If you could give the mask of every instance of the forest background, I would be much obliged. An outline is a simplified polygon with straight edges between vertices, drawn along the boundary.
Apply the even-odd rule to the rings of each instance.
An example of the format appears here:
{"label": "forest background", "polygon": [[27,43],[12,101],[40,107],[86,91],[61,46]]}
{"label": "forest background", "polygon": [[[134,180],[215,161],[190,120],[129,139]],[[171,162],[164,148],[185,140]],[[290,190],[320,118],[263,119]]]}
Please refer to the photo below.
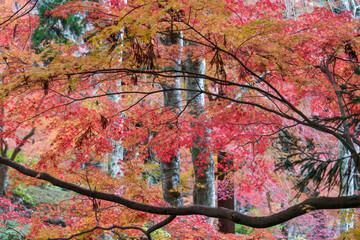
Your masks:
{"label": "forest background", "polygon": [[0,5],[1,121],[0,193],[1,197],[1,239],[336,239],[358,239],[360,234],[357,208],[360,204],[359,187],[359,136],[360,72],[358,58],[359,44],[358,3],[353,1],[295,2],[260,1],[256,2],[228,1],[145,1],[71,1],[49,0],[40,1],[2,0]]}

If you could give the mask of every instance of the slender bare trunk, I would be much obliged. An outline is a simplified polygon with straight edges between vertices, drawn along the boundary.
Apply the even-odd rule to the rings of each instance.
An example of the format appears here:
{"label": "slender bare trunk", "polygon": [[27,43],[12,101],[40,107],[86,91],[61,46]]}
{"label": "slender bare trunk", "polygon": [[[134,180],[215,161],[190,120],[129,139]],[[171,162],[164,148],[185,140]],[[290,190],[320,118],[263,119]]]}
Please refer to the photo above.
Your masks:
{"label": "slender bare trunk", "polygon": [[[121,167],[121,161],[123,161],[124,157],[124,148],[120,141],[116,141],[112,140],[111,141],[113,147],[113,151],[109,154],[108,171],[111,176],[115,177],[119,177],[123,175],[123,173]],[[111,95],[110,94],[109,99],[118,104],[120,104],[121,97],[117,95]],[[117,91],[120,91],[121,86],[121,82],[119,80],[117,83]]]}
{"label": "slender bare trunk", "polygon": [[[195,175],[195,180],[193,194],[194,205],[202,205],[215,207],[215,188],[214,165],[213,157],[210,151],[205,147],[209,139],[210,130],[207,128],[205,132],[202,136],[198,135],[193,140],[193,147],[191,148],[191,152]],[[197,77],[187,77],[186,82],[187,88],[193,90],[198,90],[196,91],[190,91],[186,92],[188,104],[190,108],[190,114],[196,117],[203,115],[205,112],[204,106],[205,102],[204,94],[197,91],[204,91],[204,79]],[[200,74],[205,74],[205,60],[197,59],[193,62],[189,56],[186,65],[186,69],[189,73]],[[193,123],[194,128],[199,123]]]}
{"label": "slender bare trunk", "polygon": [[[8,166],[1,164],[0,165],[0,197],[4,197],[6,195],[7,187],[8,170]],[[1,155],[2,157],[6,157],[7,149],[7,145],[4,138],[2,136],[0,139],[0,147]],[[4,113],[4,109],[5,108],[1,107],[0,126],[0,134],[2,134],[4,129],[4,118],[3,120]]]}
{"label": "slender bare trunk", "polygon": [[7,185],[8,171],[8,167],[5,165],[1,164],[0,167],[0,197],[4,197],[6,195],[7,189]]}
{"label": "slender bare trunk", "polygon": [[353,0],[340,0],[340,10],[343,11],[348,11],[352,12],[354,18],[358,18],[358,11],[359,3]]}
{"label": "slender bare trunk", "polygon": [[[183,201],[180,177],[180,151],[178,150],[171,158],[169,162],[160,161],[160,165],[162,182],[163,194],[165,201],[169,202],[173,206],[183,206]],[[168,107],[172,109],[175,113],[180,114],[182,107],[182,102],[181,91],[177,90],[171,90],[173,88],[180,88],[180,76],[170,81],[172,83],[163,82],[162,85],[163,89],[172,91],[164,91],[164,107]],[[170,32],[165,41],[165,46],[170,46],[175,44],[179,45],[180,52],[183,44],[180,32]],[[181,60],[179,56],[174,62],[174,70],[181,70]]]}
{"label": "slender bare trunk", "polygon": [[[354,177],[355,169],[355,165],[350,153],[344,146],[342,143],[339,143],[339,158],[341,162],[340,179],[340,196],[350,196],[354,195],[355,186]],[[354,227],[354,214],[352,209],[342,209],[341,214],[340,233],[345,232]],[[355,146],[355,147],[359,153],[359,148]]]}

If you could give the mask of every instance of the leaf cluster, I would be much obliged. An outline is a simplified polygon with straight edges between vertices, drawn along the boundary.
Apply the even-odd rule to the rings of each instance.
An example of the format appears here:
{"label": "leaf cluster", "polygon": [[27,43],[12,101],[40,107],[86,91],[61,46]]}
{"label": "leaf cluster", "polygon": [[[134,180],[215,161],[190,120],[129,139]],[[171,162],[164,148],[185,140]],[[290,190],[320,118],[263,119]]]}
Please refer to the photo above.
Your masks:
{"label": "leaf cluster", "polygon": [[329,190],[333,188],[339,184],[339,173],[342,159],[333,158],[331,153],[320,149],[316,145],[313,139],[297,136],[291,132],[283,129],[275,139],[276,144],[273,146],[284,154],[278,158],[280,159],[276,164],[276,171],[283,171],[285,170],[293,173],[297,176],[296,183],[296,187],[299,193],[309,192],[309,186],[314,186],[316,192],[319,188],[325,188]]}

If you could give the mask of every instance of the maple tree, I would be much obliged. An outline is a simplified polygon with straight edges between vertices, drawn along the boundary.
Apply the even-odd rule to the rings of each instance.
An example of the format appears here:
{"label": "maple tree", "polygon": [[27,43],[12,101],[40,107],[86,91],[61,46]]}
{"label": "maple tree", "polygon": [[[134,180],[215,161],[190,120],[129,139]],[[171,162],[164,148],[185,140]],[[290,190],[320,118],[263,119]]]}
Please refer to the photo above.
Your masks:
{"label": "maple tree", "polygon": [[[212,224],[201,216],[179,217],[195,215],[226,219],[236,223],[257,228],[270,227],[316,210],[325,209],[358,208],[360,201],[359,195],[335,197],[314,197],[264,217],[245,215],[235,210],[213,207],[211,201],[196,202],[203,205],[181,206],[190,192],[185,190],[189,185],[195,189],[194,195],[215,197],[215,191],[207,191],[216,167],[220,176],[218,198],[224,201],[233,194],[232,184],[237,185],[238,199],[246,192],[263,192],[267,184],[276,182],[274,163],[296,175],[300,192],[306,188],[316,192],[339,185],[342,161],[353,161],[352,168],[358,172],[359,158],[359,82],[357,22],[346,12],[338,14],[320,8],[292,19],[284,17],[285,9],[281,3],[264,1],[249,6],[237,1],[140,1],[125,3],[118,1],[103,3],[74,1],[60,6],[48,13],[57,18],[86,12],[86,21],[94,27],[84,35],[85,43],[44,41],[44,51],[34,53],[30,48],[20,52],[12,35],[5,31],[6,40],[1,49],[3,63],[1,88],[2,104],[4,108],[2,138],[16,143],[17,149],[23,147],[27,139],[23,133],[36,127],[38,134],[34,139],[41,139],[43,147],[34,162],[17,163],[14,157],[0,156],[0,162],[26,175],[78,193],[71,201],[63,204],[61,215],[63,222],[50,233],[41,211],[33,219],[29,235],[41,238],[57,237],[65,239],[82,235],[92,237],[110,230],[119,237],[136,236],[186,238],[211,234],[220,239],[225,236],[216,232]],[[118,177],[109,175],[94,164],[110,162],[109,155],[113,150],[112,141],[120,142],[127,152],[117,163],[121,169]],[[145,176],[149,176],[159,163],[163,182],[172,185],[163,187],[164,199],[158,183],[150,186]],[[350,154],[344,157],[321,141],[324,137],[333,145],[339,141]],[[180,173],[181,164],[186,164],[186,155],[192,150],[193,173]],[[269,160],[269,148],[274,142],[281,157]],[[7,13],[0,27],[5,30],[12,24],[12,13]],[[174,181],[162,176],[170,171]],[[120,100],[114,101],[108,96],[121,96]],[[223,156],[232,164],[222,164]],[[185,179],[193,174],[196,180]],[[218,162],[213,162],[216,155],[220,156]],[[144,161],[152,156],[152,161]]]}

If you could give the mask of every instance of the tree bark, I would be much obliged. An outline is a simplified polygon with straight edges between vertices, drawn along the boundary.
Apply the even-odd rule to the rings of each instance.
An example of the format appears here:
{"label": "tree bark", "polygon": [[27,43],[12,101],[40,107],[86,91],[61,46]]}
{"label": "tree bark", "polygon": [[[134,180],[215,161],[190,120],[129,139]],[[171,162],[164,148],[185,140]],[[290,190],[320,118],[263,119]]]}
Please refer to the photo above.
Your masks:
{"label": "tree bark", "polygon": [[0,197],[4,197],[6,195],[7,189],[8,183],[7,185],[8,171],[8,166],[1,164],[0,167]]}
{"label": "tree bark", "polygon": [[118,142],[112,140],[112,144],[114,148],[114,149],[109,155],[108,171],[111,176],[117,177],[121,177],[123,174],[122,170],[121,169],[121,162],[124,158],[124,147],[120,144],[122,143]]}
{"label": "tree bark", "polygon": [[[219,167],[218,172],[218,207],[221,207],[229,209],[234,210],[235,197],[234,196],[234,182],[231,176],[230,176],[233,165],[233,159],[229,158],[229,155],[225,152],[220,152],[218,156],[218,163]],[[231,233],[235,234],[235,223],[227,219],[221,218],[219,220],[219,231],[223,233]],[[228,194],[224,197],[221,191],[226,191]],[[229,176],[228,178],[225,177]]]}
{"label": "tree bark", "polygon": [[[116,141],[112,140],[112,145],[115,149],[109,154],[108,171],[111,176],[115,176],[119,177],[123,176],[123,172],[121,168],[121,164],[122,165],[121,161],[124,161],[125,155],[125,149],[121,142],[121,139],[120,141]],[[109,99],[118,104],[119,104],[121,100],[121,96],[119,95],[109,95]],[[119,93],[121,90],[121,80],[120,80],[116,82],[116,86]],[[119,33],[121,39],[123,39],[123,31],[122,29]],[[126,4],[129,2],[126,0],[124,0],[124,4]],[[121,62],[124,60],[121,58],[117,61]],[[121,113],[121,116],[123,116],[123,113]]]}
{"label": "tree bark", "polygon": [[357,14],[358,9],[359,5],[353,0],[341,0],[340,3],[340,10],[343,11],[348,11],[352,12],[354,18],[356,19],[358,17]]}
{"label": "tree bark", "polygon": [[[210,130],[205,128],[205,133],[201,136],[197,135],[193,141],[193,146],[191,149],[192,161],[194,166],[195,180],[193,194],[193,201],[195,205],[203,205],[213,207],[215,206],[215,187],[214,164],[213,158],[211,152],[205,147],[209,139]],[[190,109],[190,113],[196,118],[206,113],[204,107],[205,101],[204,94],[194,91],[187,91],[186,94],[188,105]],[[201,59],[192,60],[190,55],[187,60],[186,67],[187,72],[197,74],[205,74],[205,60]],[[186,80],[187,89],[202,91],[204,90],[204,78],[199,78],[187,77]],[[192,123],[193,127],[201,123]]]}
{"label": "tree bark", "polygon": [[[0,165],[0,197],[4,197],[6,195],[7,187],[8,170],[8,166],[1,164]],[[1,153],[0,155],[3,157],[8,157],[6,156],[7,150],[7,143],[6,143],[4,138],[2,136],[0,139],[0,149]],[[5,112],[3,107],[1,107],[0,126],[0,134],[2,134],[4,130],[4,122],[3,117]]]}
{"label": "tree bark", "polygon": [[[165,201],[169,203],[173,206],[183,206],[183,199],[181,187],[180,174],[180,151],[178,150],[171,158],[169,162],[160,161],[160,165],[162,182],[163,194]],[[165,82],[162,83],[162,88],[171,90],[172,91],[163,91],[164,101],[164,107],[168,107],[175,113],[179,114],[182,109],[182,99],[180,90],[172,90],[172,88],[180,89],[180,77],[176,77],[175,79],[171,80],[171,83]],[[170,32],[168,36],[166,36],[165,41],[165,46],[170,46],[176,44],[180,45],[180,51],[183,44],[180,32]],[[181,61],[180,56],[181,52],[179,52],[179,56],[174,62],[174,70],[181,70]]]}
{"label": "tree bark", "polygon": [[[352,157],[350,153],[340,141],[339,144],[339,158],[341,162],[340,173],[340,196],[350,196],[354,195],[355,185],[355,181],[354,177],[355,171],[355,164]],[[345,232],[354,227],[354,217],[352,209],[344,209],[340,211],[341,218],[340,229],[340,233]],[[359,151],[356,145],[355,144],[355,148]]]}
{"label": "tree bark", "polygon": [[[121,177],[123,174],[121,167],[121,163],[124,159],[124,148],[120,141],[117,141],[111,140],[112,146],[114,147],[112,152],[109,154],[108,171],[109,174],[114,177]],[[108,98],[114,102],[118,104],[120,103],[121,97],[117,95],[109,95]],[[121,81],[117,82],[117,87],[120,92],[121,85]]]}

